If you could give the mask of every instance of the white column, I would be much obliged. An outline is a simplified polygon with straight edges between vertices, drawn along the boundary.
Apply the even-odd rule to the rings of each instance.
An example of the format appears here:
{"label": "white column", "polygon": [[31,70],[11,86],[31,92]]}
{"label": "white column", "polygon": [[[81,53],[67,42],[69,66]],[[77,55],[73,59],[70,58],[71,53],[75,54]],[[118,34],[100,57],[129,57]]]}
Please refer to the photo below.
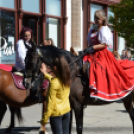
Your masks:
{"label": "white column", "polygon": [[82,35],[83,37],[82,32],[82,20],[81,22],[82,18],[82,1],[80,0],[72,0],[72,6],[71,4],[72,12],[72,18],[71,16],[72,20],[71,25],[72,27],[71,44],[72,42],[71,46],[73,46],[76,51],[80,51],[82,47]]}
{"label": "white column", "polygon": [[126,49],[125,48],[125,39],[121,37],[119,37],[118,40],[118,52],[121,56],[122,52],[122,50]]}
{"label": "white column", "polygon": [[71,45],[71,0],[67,0],[67,15],[68,19],[66,29],[66,50],[68,50],[69,52]]}

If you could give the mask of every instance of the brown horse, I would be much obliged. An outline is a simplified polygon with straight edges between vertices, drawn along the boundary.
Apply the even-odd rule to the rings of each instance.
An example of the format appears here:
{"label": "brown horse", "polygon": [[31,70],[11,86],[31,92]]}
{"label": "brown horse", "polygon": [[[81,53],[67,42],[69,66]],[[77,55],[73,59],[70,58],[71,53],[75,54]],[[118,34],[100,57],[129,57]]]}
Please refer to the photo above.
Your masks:
{"label": "brown horse", "polygon": [[[28,52],[25,60],[26,66],[26,70],[25,74],[26,74],[25,78],[25,82],[27,86],[31,87],[32,79],[29,80],[29,77],[37,77],[38,74],[39,76],[39,68],[42,62],[43,62],[51,67],[51,65],[53,58],[61,56],[61,55],[65,57],[69,64],[70,65],[71,79],[71,85],[70,98],[70,102],[71,106],[75,113],[76,125],[76,130],[78,134],[82,134],[83,126],[83,108],[87,105],[100,105],[112,103],[113,102],[99,101],[95,102],[93,101],[89,101],[89,96],[90,92],[88,82],[88,76],[84,73],[82,73],[78,78],[78,68],[82,65],[80,64],[82,60],[83,59],[77,60],[77,63],[75,62],[74,61],[76,61],[76,58],[80,58],[76,56],[75,56],[71,53],[67,51],[57,48],[53,46],[44,46],[42,47],[33,48],[31,51]],[[126,109],[129,114],[132,121],[133,127],[133,134],[134,132],[134,112],[133,105],[132,105],[134,101],[133,99],[134,95],[134,91],[132,91],[131,94],[130,94],[123,99],[122,100]],[[74,62],[74,64],[71,64],[69,63],[73,63]]]}
{"label": "brown horse", "polygon": [[[31,102],[32,101],[28,98],[30,97],[27,97],[27,90],[22,90],[17,88],[14,84],[14,83],[11,72],[5,71],[0,69],[0,100],[3,102],[5,102],[3,103],[0,103],[0,109],[4,108],[3,107],[3,104],[6,103],[7,104],[13,107],[19,108],[24,107],[30,106],[37,103],[33,102],[35,103]],[[45,97],[46,97],[46,94],[47,90],[46,90],[41,94]],[[45,102],[43,102],[43,107],[46,107],[45,106]],[[43,108],[44,111],[45,108],[44,108]]]}

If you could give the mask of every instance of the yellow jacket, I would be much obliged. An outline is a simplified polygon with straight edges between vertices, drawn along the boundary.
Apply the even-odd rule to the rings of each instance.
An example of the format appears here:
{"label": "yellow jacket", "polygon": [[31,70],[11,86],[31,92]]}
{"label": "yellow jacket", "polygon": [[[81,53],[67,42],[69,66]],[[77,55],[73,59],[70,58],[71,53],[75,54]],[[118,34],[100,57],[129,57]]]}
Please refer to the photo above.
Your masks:
{"label": "yellow jacket", "polygon": [[46,124],[50,116],[60,116],[64,114],[69,112],[70,110],[69,93],[70,95],[70,87],[65,87],[62,83],[58,77],[53,78],[51,75],[47,74],[45,74],[44,78],[50,81],[49,87],[47,95],[47,107],[45,113],[44,112],[43,117],[41,121],[42,124]]}

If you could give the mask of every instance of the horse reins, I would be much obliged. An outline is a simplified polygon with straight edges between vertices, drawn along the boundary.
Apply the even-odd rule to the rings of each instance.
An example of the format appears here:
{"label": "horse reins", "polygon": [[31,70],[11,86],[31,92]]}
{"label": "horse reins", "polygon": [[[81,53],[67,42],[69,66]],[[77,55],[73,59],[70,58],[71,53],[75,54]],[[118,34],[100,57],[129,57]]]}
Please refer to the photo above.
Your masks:
{"label": "horse reins", "polygon": [[69,66],[73,65],[76,61],[83,57],[85,54],[83,52],[83,54],[74,60],[73,62],[69,63]]}

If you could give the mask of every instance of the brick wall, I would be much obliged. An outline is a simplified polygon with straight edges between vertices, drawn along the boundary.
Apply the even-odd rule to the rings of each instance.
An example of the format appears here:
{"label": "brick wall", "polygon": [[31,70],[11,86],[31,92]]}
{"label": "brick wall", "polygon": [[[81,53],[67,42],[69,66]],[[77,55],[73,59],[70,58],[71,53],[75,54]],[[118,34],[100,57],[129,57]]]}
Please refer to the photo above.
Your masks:
{"label": "brick wall", "polygon": [[82,5],[81,0],[72,0],[71,3],[71,12],[72,10],[71,15],[71,22],[72,20],[71,25],[71,45],[74,47],[81,47],[81,32],[82,34],[81,29],[81,3]]}

